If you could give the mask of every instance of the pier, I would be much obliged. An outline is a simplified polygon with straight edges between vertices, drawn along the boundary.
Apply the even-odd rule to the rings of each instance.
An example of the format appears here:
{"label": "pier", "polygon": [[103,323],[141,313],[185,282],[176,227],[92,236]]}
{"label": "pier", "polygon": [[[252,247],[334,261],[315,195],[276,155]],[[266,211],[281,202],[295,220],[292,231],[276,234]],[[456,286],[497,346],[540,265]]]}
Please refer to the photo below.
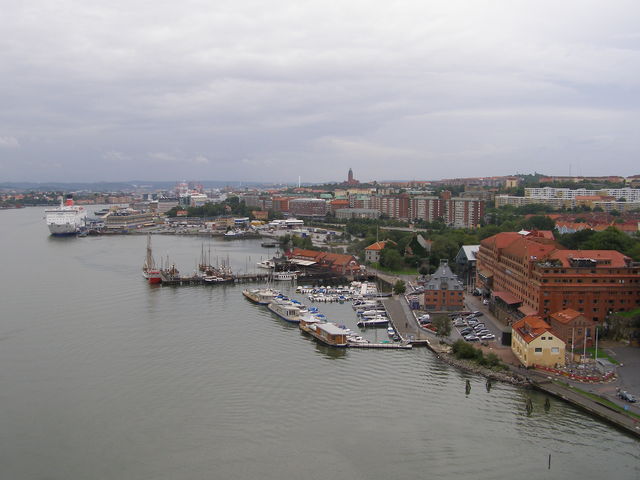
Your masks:
{"label": "pier", "polygon": [[354,348],[377,349],[390,349],[401,350],[412,349],[413,345],[410,343],[396,343],[391,342],[387,343],[348,343],[347,346],[349,348]]}
{"label": "pier", "polygon": [[164,285],[170,285],[174,286],[179,285],[208,285],[231,284],[237,284],[253,282],[266,282],[271,276],[267,273],[250,273],[248,274],[236,274],[227,279],[209,281],[203,276],[193,275],[195,276],[187,276],[173,277],[162,275],[162,279],[161,283]]}
{"label": "pier", "polygon": [[402,340],[416,346],[428,346],[430,337],[420,328],[409,306],[403,297],[392,296],[384,299],[382,302],[387,312],[387,315],[391,324]]}

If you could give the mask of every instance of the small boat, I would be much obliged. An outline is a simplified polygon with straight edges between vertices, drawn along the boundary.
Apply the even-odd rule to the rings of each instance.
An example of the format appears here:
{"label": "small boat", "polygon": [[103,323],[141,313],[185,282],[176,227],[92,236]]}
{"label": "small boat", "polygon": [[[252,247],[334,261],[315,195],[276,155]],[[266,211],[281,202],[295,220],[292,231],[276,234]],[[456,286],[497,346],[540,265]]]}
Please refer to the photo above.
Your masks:
{"label": "small boat", "polygon": [[256,265],[260,268],[268,269],[272,269],[275,268],[275,263],[271,260],[266,260],[258,262],[257,263]]}
{"label": "small boat", "polygon": [[276,242],[262,242],[261,245],[262,247],[267,248],[274,248],[278,247],[279,244]]}
{"label": "small boat", "polygon": [[370,319],[364,320],[357,322],[357,326],[362,328],[371,327],[384,327],[388,326],[388,319],[384,317],[375,317]]}
{"label": "small boat", "polygon": [[273,280],[278,281],[289,281],[297,279],[297,272],[275,272],[273,276]]}

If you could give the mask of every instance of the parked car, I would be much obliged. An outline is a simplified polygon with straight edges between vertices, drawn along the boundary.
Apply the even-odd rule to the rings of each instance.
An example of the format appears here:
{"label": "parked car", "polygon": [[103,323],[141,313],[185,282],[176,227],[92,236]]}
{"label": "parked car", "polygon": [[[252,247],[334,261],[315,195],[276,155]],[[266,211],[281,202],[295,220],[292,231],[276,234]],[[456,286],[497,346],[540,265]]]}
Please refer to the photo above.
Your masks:
{"label": "parked car", "polygon": [[466,328],[461,330],[460,333],[462,336],[467,335],[473,333],[473,329],[472,329],[468,327]]}
{"label": "parked car", "polygon": [[472,336],[471,335],[466,337],[465,336],[465,340],[471,342],[478,342],[480,341],[479,337],[475,336],[476,335]]}
{"label": "parked car", "polygon": [[626,391],[620,391],[619,393],[618,391],[618,396],[622,399],[626,401],[631,403],[635,403],[637,401],[635,397],[633,395]]}
{"label": "parked car", "polygon": [[494,340],[496,338],[494,334],[489,333],[489,334],[482,335],[480,338],[483,340]]}
{"label": "parked car", "polygon": [[478,317],[483,316],[483,312],[479,311],[473,311],[471,315],[475,316],[473,317]]}
{"label": "parked car", "polygon": [[489,300],[487,299],[483,299],[482,303],[484,304],[482,305],[489,305]]}

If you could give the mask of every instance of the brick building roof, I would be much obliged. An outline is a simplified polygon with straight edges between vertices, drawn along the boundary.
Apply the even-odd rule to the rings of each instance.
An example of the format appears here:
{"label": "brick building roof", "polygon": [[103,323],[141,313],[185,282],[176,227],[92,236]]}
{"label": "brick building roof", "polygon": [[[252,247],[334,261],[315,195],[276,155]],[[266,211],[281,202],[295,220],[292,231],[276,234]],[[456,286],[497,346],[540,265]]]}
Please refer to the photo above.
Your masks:
{"label": "brick building roof", "polygon": [[549,324],[547,324],[539,315],[532,315],[525,317],[512,325],[512,329],[526,342],[529,343],[543,334],[549,332],[553,333]]}
{"label": "brick building roof", "polygon": [[566,309],[552,314],[551,317],[559,322],[564,324],[568,324],[577,318],[583,315],[579,312],[575,310],[571,309]]}

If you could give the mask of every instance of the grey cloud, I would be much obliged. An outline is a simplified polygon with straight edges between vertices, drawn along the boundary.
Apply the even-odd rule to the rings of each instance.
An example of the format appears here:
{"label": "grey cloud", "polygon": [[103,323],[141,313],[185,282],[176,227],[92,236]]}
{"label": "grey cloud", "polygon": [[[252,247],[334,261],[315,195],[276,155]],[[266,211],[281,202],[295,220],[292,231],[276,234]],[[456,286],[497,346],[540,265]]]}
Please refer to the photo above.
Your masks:
{"label": "grey cloud", "polygon": [[[263,2],[199,1],[151,5],[144,1],[84,2],[34,0],[6,5],[0,23],[0,86],[3,92],[0,133],[0,156],[8,180],[31,179],[27,161],[43,163],[41,174],[71,180],[121,180],[123,176],[154,179],[199,178],[295,181],[299,174],[308,180],[326,181],[341,178],[351,165],[362,179],[391,178],[433,178],[546,169],[549,174],[565,173],[567,158],[579,158],[586,172],[632,174],[640,141],[636,132],[639,117],[640,39],[636,22],[640,8],[635,2],[551,1],[476,2],[458,1],[345,2],[289,1],[267,5]],[[20,148],[8,149],[6,139],[21,138]]]}

